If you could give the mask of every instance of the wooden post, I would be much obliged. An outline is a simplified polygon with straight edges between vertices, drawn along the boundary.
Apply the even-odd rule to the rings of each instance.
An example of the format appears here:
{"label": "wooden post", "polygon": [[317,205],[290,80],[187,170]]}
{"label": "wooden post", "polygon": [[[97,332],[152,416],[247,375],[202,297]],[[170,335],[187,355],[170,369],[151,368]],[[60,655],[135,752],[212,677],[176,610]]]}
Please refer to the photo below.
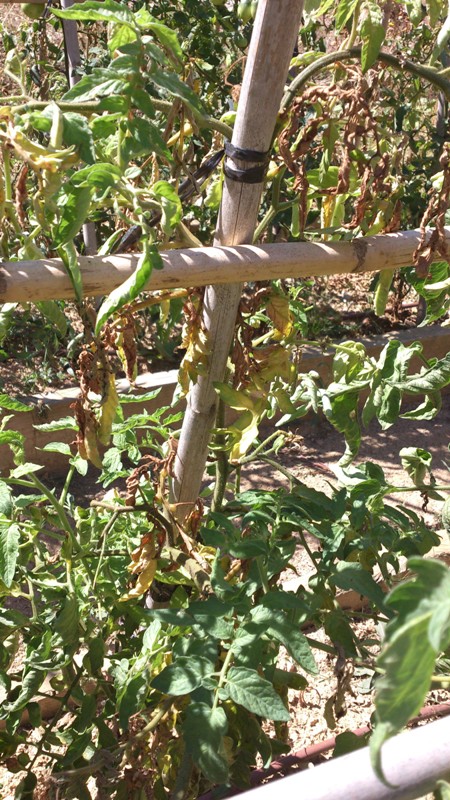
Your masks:
{"label": "wooden post", "polygon": [[[296,43],[303,9],[303,0],[259,0],[258,7],[243,80],[232,141],[233,147],[264,153],[270,148],[278,111],[294,47]],[[213,382],[223,380],[235,325],[237,311],[241,295],[242,284],[238,282],[229,286],[208,285],[205,293],[203,308],[203,324],[206,331],[210,353],[207,375],[199,376],[190,392],[174,467],[173,499],[180,504],[195,502],[198,496],[205,466],[211,430],[214,424],[217,402]],[[240,183],[225,176],[222,200],[214,244],[220,245],[237,245],[252,241],[264,182]],[[226,166],[245,170],[250,166],[259,166],[256,157],[254,162],[226,158]]]}

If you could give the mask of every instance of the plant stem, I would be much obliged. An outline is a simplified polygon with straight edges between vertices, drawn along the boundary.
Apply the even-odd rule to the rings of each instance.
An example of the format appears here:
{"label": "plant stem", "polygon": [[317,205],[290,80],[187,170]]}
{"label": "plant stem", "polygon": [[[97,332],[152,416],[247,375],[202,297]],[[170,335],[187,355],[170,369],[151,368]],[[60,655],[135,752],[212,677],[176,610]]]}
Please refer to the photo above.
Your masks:
{"label": "plant stem", "polygon": [[312,647],[333,655],[338,655],[337,650],[333,646],[323,643],[312,638],[313,637],[306,636],[305,638]]}
{"label": "plant stem", "polygon": [[[167,698],[153,715],[147,725],[132,737],[132,741],[139,740],[145,737],[146,735],[154,730],[170,708],[173,705],[175,698]],[[122,746],[123,749],[128,746],[129,742]]]}
{"label": "plant stem", "polygon": [[289,486],[291,492],[295,484],[299,484],[298,479],[293,475],[291,471],[284,467],[276,461],[265,455],[259,457],[259,460],[269,464],[275,468],[289,480]]}
{"label": "plant stem", "polygon": [[284,431],[278,430],[273,433],[257,446],[253,452],[239,461],[240,465],[245,464],[258,459],[260,453],[267,447],[270,442],[274,440],[281,435]]}
{"label": "plant stem", "polygon": [[[216,477],[211,509],[214,512],[220,512],[222,508],[227,482],[229,471],[229,464],[226,452],[223,450],[218,450],[216,456]],[[225,420],[225,405],[222,399],[219,399],[216,415],[216,428],[223,428]],[[215,438],[216,444],[220,446],[225,444],[225,438],[223,433],[217,433]]]}
{"label": "plant stem", "polygon": [[71,481],[75,471],[75,465],[70,465],[61,494],[59,500],[60,505],[64,507],[66,500]]}
{"label": "plant stem", "polygon": [[[195,118],[200,127],[209,128],[220,133],[227,139],[231,139],[233,129],[227,124],[208,115],[204,115],[194,111]],[[61,111],[71,111],[80,113],[91,114],[100,112],[101,108],[101,101],[79,102],[60,102],[56,103]],[[11,106],[12,112],[16,114],[23,112],[27,112],[33,109],[43,109],[48,106],[48,102],[32,100],[22,96],[15,98],[13,97],[9,98],[10,102],[16,100],[24,100],[21,104]],[[156,110],[166,112],[171,111],[173,107],[173,103],[169,101],[165,101],[160,99],[152,98],[152,102]],[[3,102],[4,106],[8,107],[8,102]]]}
{"label": "plant stem", "polygon": [[113,527],[119,516],[119,512],[115,511],[110,518],[104,528],[101,535],[102,542],[101,543],[101,549],[97,565],[92,584],[92,589],[94,590],[96,585],[99,573],[102,565],[105,552],[105,548],[106,544],[107,536]]}
{"label": "plant stem", "polygon": [[226,681],[226,676],[232,660],[233,656],[233,650],[231,646],[225,657],[219,676],[218,685],[215,694],[214,701],[212,709],[213,711],[217,708],[219,700],[219,691],[223,686]]}
{"label": "plant stem", "polygon": [[316,569],[317,572],[318,570],[317,563],[314,557],[313,551],[311,549],[308,544],[305,536],[303,532],[304,531],[299,531],[299,535],[303,546],[309,557],[313,565]]}
{"label": "plant stem", "polygon": [[355,9],[353,13],[352,27],[349,35],[347,39],[342,46],[342,50],[351,48],[354,44],[358,32],[359,14],[360,14],[361,0],[358,0]]}
{"label": "plant stem", "polygon": [[12,187],[11,174],[10,157],[10,153],[7,147],[2,147],[1,149],[4,168],[4,187],[5,201],[12,202]]}

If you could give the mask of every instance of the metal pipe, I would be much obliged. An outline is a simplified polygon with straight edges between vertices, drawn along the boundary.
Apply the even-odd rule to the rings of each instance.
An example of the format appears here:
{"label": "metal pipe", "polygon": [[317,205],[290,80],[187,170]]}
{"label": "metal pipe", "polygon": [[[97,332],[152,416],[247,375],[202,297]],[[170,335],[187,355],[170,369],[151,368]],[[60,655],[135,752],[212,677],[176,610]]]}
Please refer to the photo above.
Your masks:
{"label": "metal pipe", "polygon": [[383,783],[376,775],[371,765],[369,747],[329,761],[325,764],[305,770],[277,781],[240,794],[240,800],[279,800],[281,792],[287,800],[358,800],[414,800],[432,791],[439,779],[450,779],[450,717],[443,719],[401,734],[387,741],[382,748],[382,766],[387,783]]}

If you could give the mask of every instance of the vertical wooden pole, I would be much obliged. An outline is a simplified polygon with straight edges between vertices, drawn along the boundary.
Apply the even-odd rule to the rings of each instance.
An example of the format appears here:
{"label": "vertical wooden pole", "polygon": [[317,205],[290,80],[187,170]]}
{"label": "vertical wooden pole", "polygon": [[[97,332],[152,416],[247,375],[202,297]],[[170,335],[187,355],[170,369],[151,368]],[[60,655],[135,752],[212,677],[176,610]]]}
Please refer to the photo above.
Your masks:
{"label": "vertical wooden pole", "polygon": [[[304,0],[259,0],[258,7],[243,80],[232,141],[233,147],[265,153],[270,148],[278,112],[292,55],[297,40]],[[180,504],[194,503],[198,496],[206,461],[211,429],[214,424],[217,401],[214,382],[223,380],[231,344],[242,287],[241,281],[227,286],[208,286],[205,292],[203,310],[203,323],[207,334],[210,352],[208,374],[199,377],[190,391],[174,468],[173,499]],[[214,242],[215,245],[234,245],[251,243],[256,224],[263,183],[242,183],[225,176],[222,200]],[[250,167],[258,166],[258,162],[240,161],[234,157],[225,159],[230,168],[246,170]]]}

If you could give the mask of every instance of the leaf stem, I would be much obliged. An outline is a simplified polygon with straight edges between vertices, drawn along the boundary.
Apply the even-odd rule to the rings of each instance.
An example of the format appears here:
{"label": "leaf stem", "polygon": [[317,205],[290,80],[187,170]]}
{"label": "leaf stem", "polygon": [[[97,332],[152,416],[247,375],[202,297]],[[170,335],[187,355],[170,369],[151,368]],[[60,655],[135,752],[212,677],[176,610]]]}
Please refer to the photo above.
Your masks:
{"label": "leaf stem", "polygon": [[[229,463],[226,452],[222,449],[218,449],[216,456],[216,477],[211,509],[214,512],[220,512],[222,508],[229,472]],[[216,428],[223,428],[225,421],[225,405],[223,400],[219,398],[216,415]],[[221,433],[217,433],[215,439],[215,444],[219,447],[225,445],[225,436]]]}
{"label": "leaf stem", "polygon": [[218,705],[219,699],[219,691],[225,683],[228,670],[231,664],[233,656],[233,649],[231,646],[225,657],[219,676],[218,685],[216,690],[213,704],[212,711],[215,711]]}

